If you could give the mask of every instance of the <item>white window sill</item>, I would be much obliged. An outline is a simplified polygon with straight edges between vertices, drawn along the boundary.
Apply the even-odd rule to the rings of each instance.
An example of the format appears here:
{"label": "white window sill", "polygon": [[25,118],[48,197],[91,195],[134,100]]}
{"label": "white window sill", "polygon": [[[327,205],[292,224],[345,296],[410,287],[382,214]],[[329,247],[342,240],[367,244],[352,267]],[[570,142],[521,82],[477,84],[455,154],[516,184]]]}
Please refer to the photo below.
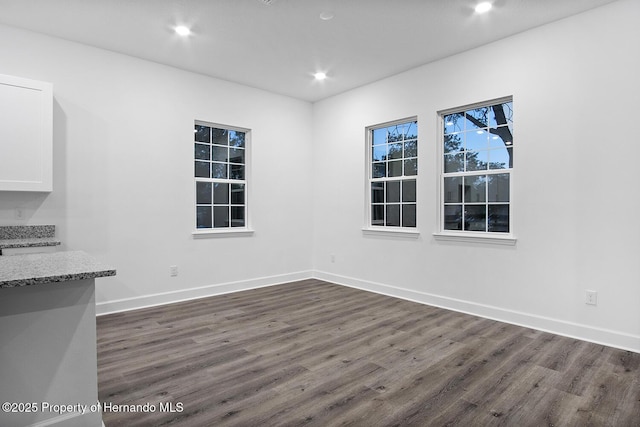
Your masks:
{"label": "white window sill", "polygon": [[366,227],[362,229],[363,235],[378,236],[391,236],[407,238],[419,238],[420,232],[416,229],[400,228],[376,227]]}
{"label": "white window sill", "polygon": [[231,228],[227,229],[217,229],[197,230],[192,232],[193,238],[213,238],[224,237],[245,236],[249,236],[254,234],[254,230],[245,228]]}
{"label": "white window sill", "polygon": [[458,233],[450,232],[438,232],[433,234],[434,238],[439,241],[459,242],[470,243],[479,243],[514,246],[517,240],[516,238],[508,234],[500,235],[496,235],[488,233],[482,233],[462,232]]}

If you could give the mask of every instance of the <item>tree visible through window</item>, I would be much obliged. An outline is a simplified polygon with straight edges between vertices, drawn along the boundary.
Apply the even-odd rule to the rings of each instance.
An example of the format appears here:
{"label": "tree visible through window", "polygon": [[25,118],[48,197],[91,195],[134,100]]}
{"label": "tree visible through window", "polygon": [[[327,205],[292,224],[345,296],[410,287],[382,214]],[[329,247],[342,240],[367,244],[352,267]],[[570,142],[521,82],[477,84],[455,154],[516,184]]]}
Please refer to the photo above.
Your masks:
{"label": "tree visible through window", "polygon": [[469,108],[441,113],[443,123],[442,146],[443,157],[441,190],[442,196],[442,230],[450,230],[501,233],[509,233],[511,229],[510,203],[511,199],[511,175],[513,168],[513,107],[511,99],[493,102]]}
{"label": "tree visible through window", "polygon": [[232,227],[246,227],[246,158],[247,130],[232,129],[196,122],[194,130],[194,156],[195,164],[194,168],[196,201],[196,229],[220,229]]}
{"label": "tree visible through window", "polygon": [[417,200],[416,179],[418,169],[417,158],[418,152],[417,121],[412,119],[368,128],[370,159],[369,183],[370,187],[370,225],[377,227],[416,227],[416,204]]}

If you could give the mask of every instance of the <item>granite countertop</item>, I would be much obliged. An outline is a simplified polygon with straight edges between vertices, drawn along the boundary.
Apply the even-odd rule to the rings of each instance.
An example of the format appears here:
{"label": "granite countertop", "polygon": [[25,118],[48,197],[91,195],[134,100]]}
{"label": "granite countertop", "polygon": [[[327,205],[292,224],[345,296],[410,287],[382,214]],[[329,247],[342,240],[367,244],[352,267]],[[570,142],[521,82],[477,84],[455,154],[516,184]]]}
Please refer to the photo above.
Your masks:
{"label": "granite countertop", "polygon": [[37,247],[52,246],[56,246],[61,244],[60,240],[53,238],[23,238],[19,239],[0,239],[0,249],[14,248]]}
{"label": "granite countertop", "polygon": [[42,247],[47,246],[56,246],[61,244],[60,240],[55,238],[55,225],[29,225],[27,226],[0,226],[0,250],[8,248]]}
{"label": "granite countertop", "polygon": [[116,270],[99,262],[83,251],[62,252],[0,256],[0,288],[8,288],[59,282],[111,276],[115,276]]}

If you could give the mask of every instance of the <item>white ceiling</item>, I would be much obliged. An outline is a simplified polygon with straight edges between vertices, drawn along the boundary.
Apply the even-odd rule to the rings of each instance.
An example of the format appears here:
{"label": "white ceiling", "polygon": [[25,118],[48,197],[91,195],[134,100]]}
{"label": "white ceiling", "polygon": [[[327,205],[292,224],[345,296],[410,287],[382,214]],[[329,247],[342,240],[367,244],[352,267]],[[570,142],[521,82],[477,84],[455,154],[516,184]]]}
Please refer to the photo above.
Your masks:
{"label": "white ceiling", "polygon": [[[610,0],[493,0],[494,8],[488,14],[478,15],[472,10],[477,0],[0,0],[0,23],[59,37],[309,101],[315,101],[454,54],[614,1]],[[185,39],[176,35],[172,29],[177,23],[191,26],[194,34]],[[330,77],[322,82],[313,81],[312,73],[323,70]],[[320,20],[321,12],[331,12],[335,17],[330,20]]]}

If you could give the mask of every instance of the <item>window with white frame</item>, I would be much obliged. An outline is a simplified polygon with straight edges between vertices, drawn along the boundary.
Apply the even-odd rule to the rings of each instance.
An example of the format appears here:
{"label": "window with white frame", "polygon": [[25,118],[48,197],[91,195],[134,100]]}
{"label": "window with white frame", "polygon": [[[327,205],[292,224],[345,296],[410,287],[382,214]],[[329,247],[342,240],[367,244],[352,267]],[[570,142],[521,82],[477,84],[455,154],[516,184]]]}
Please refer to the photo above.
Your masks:
{"label": "window with white frame", "polygon": [[195,216],[196,230],[220,230],[243,227],[247,227],[247,158],[248,130],[223,126],[196,121],[194,131],[194,147],[195,207]]}
{"label": "window with white frame", "polygon": [[514,161],[513,156],[513,105],[511,97],[438,113],[443,123],[441,137],[442,159],[441,190],[441,230],[446,232],[511,233],[511,186]]}
{"label": "window with white frame", "polygon": [[415,229],[417,214],[417,193],[416,189],[418,168],[417,160],[418,152],[417,123],[416,118],[411,118],[379,125],[367,128],[367,141],[369,156],[369,190],[369,226],[382,229],[389,227],[393,229],[402,228],[410,228]]}

